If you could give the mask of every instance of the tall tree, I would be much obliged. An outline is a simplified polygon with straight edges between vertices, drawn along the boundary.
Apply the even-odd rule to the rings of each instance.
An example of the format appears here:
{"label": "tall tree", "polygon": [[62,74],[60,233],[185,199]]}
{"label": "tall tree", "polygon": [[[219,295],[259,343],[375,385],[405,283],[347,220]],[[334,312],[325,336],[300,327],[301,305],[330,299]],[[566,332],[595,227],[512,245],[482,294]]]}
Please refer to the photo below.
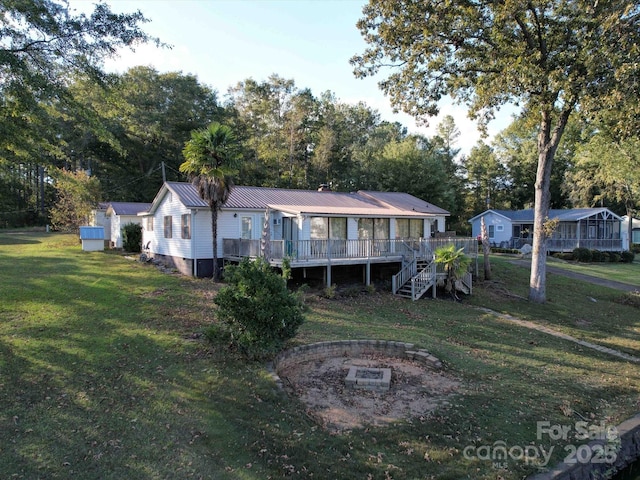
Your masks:
{"label": "tall tree", "polygon": [[213,279],[217,282],[220,278],[220,271],[218,263],[217,230],[218,211],[227,200],[231,191],[232,185],[231,175],[235,172],[235,167],[238,160],[238,146],[236,138],[230,127],[214,122],[208,128],[192,132],[191,138],[185,145],[184,151],[185,162],[180,165],[180,171],[187,174],[198,191],[201,198],[208,203],[211,213],[213,268]]}
{"label": "tall tree", "polygon": [[91,210],[97,203],[100,197],[100,183],[95,177],[91,177],[84,171],[70,171],[62,169],[55,172],[55,186],[57,197],[55,205],[51,210],[51,223],[54,228],[64,231],[78,231],[80,226],[88,223]]}
{"label": "tall tree", "polygon": [[445,94],[469,105],[471,114],[486,120],[492,117],[495,108],[509,102],[520,103],[538,122],[537,147],[538,158],[535,187],[534,235],[529,300],[542,303],[546,301],[546,238],[544,223],[548,215],[550,184],[553,160],[569,118],[579,105],[581,113],[587,114],[615,104],[615,99],[638,96],[638,81],[619,83],[619,77],[636,80],[640,69],[640,4],[629,0],[598,2],[575,0],[481,2],[457,0],[451,2],[396,0],[370,0],[363,10],[364,17],[357,24],[369,46],[364,53],[352,58],[357,76],[375,75],[384,65],[397,68],[380,85],[393,104],[416,117],[438,113],[438,103]]}
{"label": "tall tree", "polygon": [[500,209],[505,207],[505,171],[503,166],[499,163],[493,150],[490,146],[481,141],[472,148],[469,155],[463,159],[463,167],[466,174],[466,189],[468,193],[465,204],[466,208],[467,218],[474,216],[489,208]]}
{"label": "tall tree", "polygon": [[72,72],[80,72],[98,81],[102,77],[101,62],[106,57],[114,56],[120,47],[134,47],[140,43],[151,41],[160,44],[158,40],[150,37],[140,29],[139,25],[147,21],[139,11],[131,14],[113,14],[107,4],[100,2],[95,5],[94,10],[89,16],[84,14],[74,15],[65,1],[57,0],[7,1],[0,4],[0,84],[1,126],[11,130],[13,120],[19,121],[24,113],[39,108],[38,102],[44,99],[65,99],[66,88]]}
{"label": "tall tree", "polygon": [[[600,132],[595,135],[578,151],[574,168],[568,173],[570,193],[575,202],[584,205],[593,205],[597,203],[618,204],[624,209],[630,220],[640,208],[640,137],[631,137],[621,140],[616,140],[604,132]],[[629,244],[624,247],[630,250],[632,239],[632,221],[628,225],[628,234]]]}
{"label": "tall tree", "polygon": [[160,73],[150,67],[139,66],[132,68],[120,75],[111,75],[103,86],[84,80],[75,81],[69,89],[79,103],[96,114],[97,120],[90,123],[82,123],[75,115],[70,118],[68,129],[63,131],[67,144],[64,150],[70,161],[79,158],[87,169],[90,163],[92,174],[101,176],[103,187],[111,200],[146,201],[153,197],[162,182],[161,162],[165,164],[167,179],[178,179],[177,169],[183,161],[182,150],[192,131],[206,127],[221,118],[221,109],[217,103],[216,92],[198,82],[197,77],[176,72]]}
{"label": "tall tree", "polygon": [[454,199],[454,190],[451,179],[448,174],[442,153],[437,150],[426,138],[419,136],[409,136],[399,142],[393,141],[389,143],[384,147],[378,160],[370,171],[370,175],[378,181],[372,188],[384,191],[403,191],[433,203],[447,210],[453,207]]}

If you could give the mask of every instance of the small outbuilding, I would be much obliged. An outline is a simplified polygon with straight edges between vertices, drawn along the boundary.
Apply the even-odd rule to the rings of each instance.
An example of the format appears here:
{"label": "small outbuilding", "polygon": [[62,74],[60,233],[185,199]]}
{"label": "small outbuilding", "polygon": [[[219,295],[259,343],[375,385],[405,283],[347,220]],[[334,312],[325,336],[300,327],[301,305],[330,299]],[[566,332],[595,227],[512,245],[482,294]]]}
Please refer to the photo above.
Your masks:
{"label": "small outbuilding", "polygon": [[123,202],[110,202],[106,212],[106,216],[109,220],[111,229],[110,234],[111,248],[123,248],[123,229],[126,224],[142,224],[142,219],[137,214],[148,211],[151,206],[151,203]]}
{"label": "small outbuilding", "polygon": [[100,226],[80,226],[80,238],[82,245],[82,251],[100,251],[104,250],[104,227]]}

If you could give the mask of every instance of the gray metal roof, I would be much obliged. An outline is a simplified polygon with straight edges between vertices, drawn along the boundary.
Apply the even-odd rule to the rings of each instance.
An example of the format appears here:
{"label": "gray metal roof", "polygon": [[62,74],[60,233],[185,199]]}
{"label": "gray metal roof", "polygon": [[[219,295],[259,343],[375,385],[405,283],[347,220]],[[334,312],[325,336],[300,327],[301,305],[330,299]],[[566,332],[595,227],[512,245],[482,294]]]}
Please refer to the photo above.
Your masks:
{"label": "gray metal roof", "polygon": [[[342,211],[346,214],[350,211],[366,212],[370,215],[376,215],[389,214],[392,209],[396,215],[407,215],[414,216],[418,214],[433,215],[449,215],[447,211],[405,193],[397,192],[358,192],[352,193],[325,191],[287,189],[246,186],[234,186],[231,191],[228,201],[224,205],[224,209],[250,209],[263,210],[270,206],[289,206],[292,211],[311,212],[333,214]],[[201,199],[196,189],[191,183],[179,182],[166,182],[154,200],[154,206],[168,190],[174,193],[187,208],[208,208],[208,204]]]}
{"label": "gray metal roof", "polygon": [[119,215],[129,215],[134,216],[141,212],[148,211],[152,204],[150,203],[126,202],[110,202],[107,211],[112,210],[114,214]]}
{"label": "gray metal roof", "polygon": [[[621,218],[606,208],[586,208],[564,209],[550,209],[548,216],[551,220],[556,218],[560,221],[567,222],[582,220],[602,212],[607,212],[619,221]],[[508,218],[513,222],[520,223],[534,223],[534,209],[526,209],[514,211],[512,210],[503,210],[491,209],[471,219],[471,221],[489,212],[493,212]]]}

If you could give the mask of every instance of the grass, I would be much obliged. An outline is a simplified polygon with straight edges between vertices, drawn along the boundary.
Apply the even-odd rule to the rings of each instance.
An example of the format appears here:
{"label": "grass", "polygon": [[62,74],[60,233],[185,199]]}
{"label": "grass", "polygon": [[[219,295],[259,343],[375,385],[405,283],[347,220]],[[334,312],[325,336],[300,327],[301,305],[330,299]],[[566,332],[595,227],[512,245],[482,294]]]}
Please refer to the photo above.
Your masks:
{"label": "grass", "polygon": [[575,272],[606,279],[613,280],[637,286],[640,290],[640,264],[637,260],[632,263],[587,263],[567,262],[549,258],[549,264],[561,268]]}
{"label": "grass", "polygon": [[640,356],[638,309],[617,303],[620,293],[553,276],[549,278],[550,303],[537,307],[518,297],[526,296],[527,270],[497,259],[494,265],[495,281],[477,285],[473,296],[463,304],[431,299],[412,302],[383,293],[333,300],[310,297],[307,318],[293,344],[354,337],[410,341],[430,350],[444,362],[447,372],[463,381],[463,392],[432,414],[384,428],[368,428],[330,436],[314,423],[301,403],[277,390],[263,364],[244,362],[220,346],[209,346],[199,335],[214,318],[211,301],[217,287],[210,282],[166,274],[117,254],[82,252],[75,236],[22,233],[0,235],[0,478],[158,479],[163,478],[263,479],[268,478],[520,479],[538,469],[515,459],[499,464],[462,455],[466,446],[542,444],[554,448],[553,462],[564,458],[563,443],[536,437],[536,421],[569,426],[581,418],[613,425],[638,411],[640,367],[533,330],[518,327],[474,308],[480,305],[549,325],[557,329]]}

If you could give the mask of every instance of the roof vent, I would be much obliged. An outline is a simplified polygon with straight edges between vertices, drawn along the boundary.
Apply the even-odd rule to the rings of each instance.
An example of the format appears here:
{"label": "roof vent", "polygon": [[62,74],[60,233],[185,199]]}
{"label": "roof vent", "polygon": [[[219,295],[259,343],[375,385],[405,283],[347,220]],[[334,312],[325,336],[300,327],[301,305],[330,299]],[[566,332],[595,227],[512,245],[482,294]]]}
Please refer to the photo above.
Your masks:
{"label": "roof vent", "polygon": [[316,191],[322,192],[327,191],[331,191],[331,188],[329,184],[320,184],[318,190]]}

